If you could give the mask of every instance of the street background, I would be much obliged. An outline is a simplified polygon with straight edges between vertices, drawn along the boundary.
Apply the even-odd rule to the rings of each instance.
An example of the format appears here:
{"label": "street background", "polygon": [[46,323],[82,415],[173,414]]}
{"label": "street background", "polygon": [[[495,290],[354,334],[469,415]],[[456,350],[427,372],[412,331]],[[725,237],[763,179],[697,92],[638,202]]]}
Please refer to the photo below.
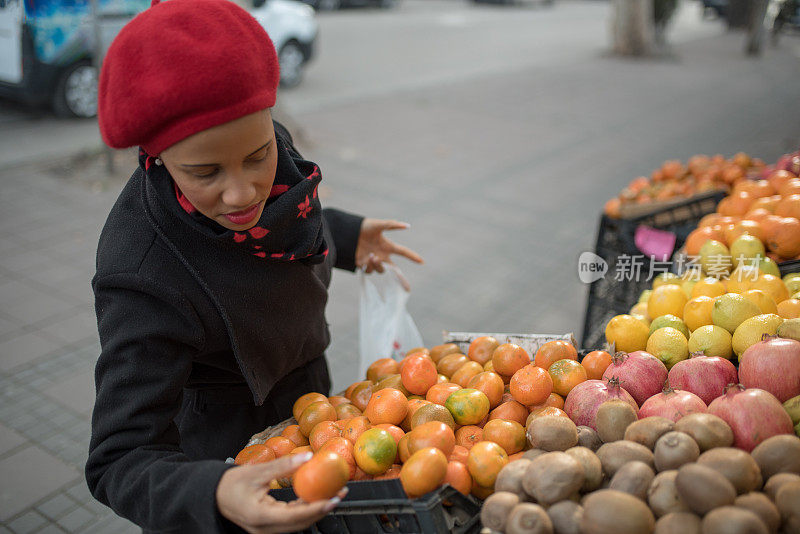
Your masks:
{"label": "street background", "polygon": [[[798,92],[800,37],[788,35],[758,58],[744,56],[744,33],[727,31],[721,21],[701,19],[698,2],[684,1],[668,33],[670,50],[652,59],[625,59],[609,55],[610,3],[598,0],[558,0],[553,7],[476,5],[458,0],[403,0],[392,10],[356,9],[319,13],[318,53],[299,88],[281,91],[274,115],[291,129],[304,156],[321,164],[323,204],[370,216],[408,221],[412,227],[391,237],[423,254],[425,266],[398,261],[413,287],[408,306],[428,346],[440,343],[442,330],[580,334],[586,290],[577,277],[577,256],[593,247],[601,205],[637,175],[647,175],[666,159],[687,159],[696,153],[732,155],[740,150],[769,162],[800,145]],[[0,430],[0,532],[135,532],[139,530],[91,499],[82,477],[93,401],[93,366],[99,352],[90,287],[97,237],[112,203],[137,162],[133,150],[115,154],[115,172],[108,174],[95,121],[57,119],[49,112],[0,101]],[[333,337],[328,354],[337,391],[357,379],[359,285],[354,274],[336,272],[327,309]]]}

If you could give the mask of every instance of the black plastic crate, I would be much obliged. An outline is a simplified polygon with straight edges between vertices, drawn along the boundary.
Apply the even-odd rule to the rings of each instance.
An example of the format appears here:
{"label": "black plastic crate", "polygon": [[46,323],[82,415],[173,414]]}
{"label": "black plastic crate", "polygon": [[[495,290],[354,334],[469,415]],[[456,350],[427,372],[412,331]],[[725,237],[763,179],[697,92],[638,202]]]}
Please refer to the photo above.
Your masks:
{"label": "black plastic crate", "polygon": [[778,264],[781,276],[785,276],[787,274],[791,273],[800,272],[800,260],[792,260],[784,262]]}
{"label": "black plastic crate", "polygon": [[651,263],[649,258],[642,258],[641,270],[642,276],[637,279],[616,279],[617,267],[617,260],[621,255],[634,256],[644,256],[637,247],[634,238],[636,230],[640,225],[671,232],[676,235],[675,251],[680,249],[691,231],[695,229],[703,216],[715,212],[717,204],[727,193],[720,191],[713,191],[650,214],[626,219],[614,219],[603,214],[600,219],[595,249],[595,253],[608,263],[608,270],[604,277],[589,285],[581,342],[581,346],[587,349],[601,348],[605,342],[604,329],[609,320],[618,314],[627,313],[636,302],[642,291],[649,288],[652,282],[646,275],[650,272]]}
{"label": "black plastic crate", "polygon": [[[446,533],[461,534],[477,534],[481,529],[480,517],[481,503],[473,497],[464,495],[447,484],[417,499],[408,499],[398,478],[389,480],[348,482],[349,491],[344,500],[328,515],[302,534],[359,534],[363,533],[430,534]],[[295,500],[296,496],[291,488],[270,491],[270,495],[275,499],[287,502]]]}

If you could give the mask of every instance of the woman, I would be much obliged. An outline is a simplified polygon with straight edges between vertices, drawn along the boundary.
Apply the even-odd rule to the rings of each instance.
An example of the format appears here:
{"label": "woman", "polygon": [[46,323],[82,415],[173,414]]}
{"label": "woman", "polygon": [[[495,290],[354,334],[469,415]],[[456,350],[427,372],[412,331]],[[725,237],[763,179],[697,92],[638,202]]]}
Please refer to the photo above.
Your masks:
{"label": "woman", "polygon": [[319,503],[278,503],[267,496],[267,482],[295,470],[306,458],[299,455],[256,466],[230,466],[222,461],[243,447],[249,436],[290,416],[293,400],[309,391],[329,392],[330,382],[324,351],[330,340],[324,314],[331,268],[378,270],[395,253],[421,263],[419,255],[386,239],[383,231],[408,227],[401,222],[366,219],[335,210],[321,210],[318,194],[320,168],[299,156],[287,131],[270,119],[279,77],[276,52],[261,26],[243,10],[227,0],[171,0],[143,12],[121,31],[105,57],[99,88],[99,123],[104,140],[113,148],[140,146],[140,163],[112,209],[100,238],[93,285],[102,351],[96,367],[96,399],[86,477],[93,495],[123,516],[152,532],[290,531],[305,528],[329,512],[344,495]]}

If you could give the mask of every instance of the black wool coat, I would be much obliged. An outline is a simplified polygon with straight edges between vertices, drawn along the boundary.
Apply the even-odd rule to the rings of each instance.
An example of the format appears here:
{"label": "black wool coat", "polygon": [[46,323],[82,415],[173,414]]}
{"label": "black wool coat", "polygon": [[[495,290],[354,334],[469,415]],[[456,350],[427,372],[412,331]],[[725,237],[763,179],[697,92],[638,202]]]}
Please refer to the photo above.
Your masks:
{"label": "black wool coat", "polygon": [[[310,391],[329,393],[330,379],[323,351],[330,341],[324,311],[332,267],[355,270],[355,254],[362,218],[332,209],[323,209],[323,230],[330,251],[324,262],[313,265],[303,261],[279,262],[257,258],[236,248],[228,248],[192,229],[183,221],[176,199],[160,201],[141,168],[133,174],[110,213],[99,240],[96,274],[92,282],[102,351],[95,370],[96,392],[89,456],[84,473],[93,496],[146,531],[208,533],[241,531],[217,512],[215,490],[222,473],[230,466],[223,461],[236,454],[252,435],[289,417],[294,399]],[[285,129],[275,123],[279,152],[279,174],[298,156]]]}

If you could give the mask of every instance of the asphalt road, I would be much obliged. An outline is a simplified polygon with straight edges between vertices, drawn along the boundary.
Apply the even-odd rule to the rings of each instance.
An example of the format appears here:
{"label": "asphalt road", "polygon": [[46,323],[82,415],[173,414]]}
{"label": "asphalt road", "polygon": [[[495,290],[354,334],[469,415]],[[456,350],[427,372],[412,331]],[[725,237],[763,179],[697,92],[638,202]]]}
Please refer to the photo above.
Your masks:
{"label": "asphalt road", "polygon": [[[657,59],[629,60],[609,56],[610,2],[595,0],[560,0],[553,7],[476,5],[462,0],[403,0],[394,10],[356,9],[320,14],[319,52],[298,89],[281,91],[275,114],[292,129],[304,154],[322,165],[325,203],[371,216],[410,221],[412,229],[396,238],[419,251],[428,262],[422,268],[399,262],[414,287],[408,305],[428,346],[439,343],[442,329],[501,332],[580,333],[586,291],[577,278],[577,256],[593,246],[598,214],[604,201],[637,175],[646,174],[667,159],[686,159],[696,153],[732,153],[742,150],[769,160],[800,144],[797,80],[800,73],[800,39],[788,37],[758,60],[743,56],[744,35],[726,32],[720,21],[702,20],[696,2],[687,0],[668,35],[672,52]],[[64,121],[41,110],[25,110],[0,101],[0,169],[101,146],[94,121]],[[336,388],[351,382],[358,349],[358,278],[343,273],[334,278],[328,314],[334,336],[330,351]]]}

